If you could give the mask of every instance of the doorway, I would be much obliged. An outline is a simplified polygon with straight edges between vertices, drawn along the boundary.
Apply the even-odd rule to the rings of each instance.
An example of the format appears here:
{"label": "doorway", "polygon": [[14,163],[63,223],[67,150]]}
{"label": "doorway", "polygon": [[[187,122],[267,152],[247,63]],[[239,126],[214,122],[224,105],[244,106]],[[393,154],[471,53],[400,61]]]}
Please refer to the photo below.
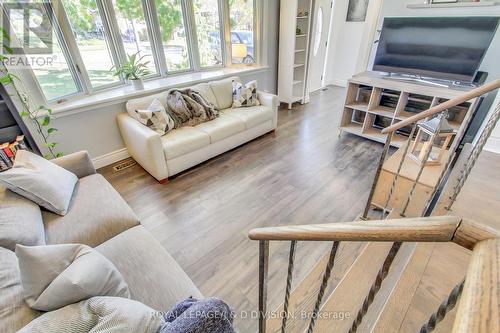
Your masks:
{"label": "doorway", "polygon": [[324,85],[324,78],[330,27],[333,0],[316,0],[314,5],[311,41],[309,55],[308,84],[308,90],[311,92],[321,89]]}

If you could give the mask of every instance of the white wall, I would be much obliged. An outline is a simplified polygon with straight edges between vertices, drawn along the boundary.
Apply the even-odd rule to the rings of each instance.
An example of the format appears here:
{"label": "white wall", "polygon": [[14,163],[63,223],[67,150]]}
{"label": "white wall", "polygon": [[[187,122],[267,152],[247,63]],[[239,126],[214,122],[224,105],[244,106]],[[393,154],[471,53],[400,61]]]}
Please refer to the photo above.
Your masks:
{"label": "white wall", "polygon": [[[66,154],[81,150],[87,150],[93,159],[97,158],[98,166],[102,166],[107,163],[111,163],[115,161],[117,157],[127,157],[124,144],[118,129],[116,121],[116,115],[121,112],[125,111],[124,103],[114,105],[95,109],[72,115],[67,115],[54,120],[53,125],[59,130],[53,137],[54,141],[58,142],[58,150]],[[267,27],[267,31],[265,31],[264,41],[267,45],[267,59],[269,67],[268,71],[241,76],[242,80],[247,81],[254,79],[258,80],[259,89],[275,93],[276,89],[277,66],[278,34],[278,30],[279,4],[277,0],[265,1],[265,9],[269,12],[264,16],[268,18]]]}
{"label": "white wall", "polygon": [[365,70],[368,53],[366,52],[368,44],[372,42],[373,31],[378,19],[381,0],[371,0],[368,7],[366,20],[363,22],[346,22],[347,9],[349,0],[333,0],[334,4],[332,17],[333,21],[330,41],[328,49],[328,56],[325,83],[330,84],[345,86],[347,81],[352,75]]}

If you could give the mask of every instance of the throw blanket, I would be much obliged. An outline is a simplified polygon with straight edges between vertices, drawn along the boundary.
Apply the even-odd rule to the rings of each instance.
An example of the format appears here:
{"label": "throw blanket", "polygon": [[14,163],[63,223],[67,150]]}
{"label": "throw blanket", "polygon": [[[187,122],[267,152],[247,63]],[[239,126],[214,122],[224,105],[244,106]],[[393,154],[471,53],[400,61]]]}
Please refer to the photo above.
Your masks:
{"label": "throw blanket", "polygon": [[186,126],[194,126],[214,119],[218,116],[218,112],[214,105],[203,98],[199,92],[188,88],[184,89],[173,89],[168,92],[167,101],[168,111],[170,112],[175,123],[175,128]]}

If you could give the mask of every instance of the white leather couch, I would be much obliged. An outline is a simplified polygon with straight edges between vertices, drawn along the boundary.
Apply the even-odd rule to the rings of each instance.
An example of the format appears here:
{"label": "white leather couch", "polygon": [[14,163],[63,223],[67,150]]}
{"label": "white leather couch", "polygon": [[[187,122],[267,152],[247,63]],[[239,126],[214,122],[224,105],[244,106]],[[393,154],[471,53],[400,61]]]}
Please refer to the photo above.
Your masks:
{"label": "white leather couch", "polygon": [[277,126],[277,112],[279,104],[277,96],[258,91],[258,96],[261,106],[232,108],[232,79],[239,80],[237,77],[206,83],[201,83],[191,87],[201,93],[203,97],[219,108],[220,116],[214,120],[195,126],[189,126],[175,129],[162,136],[135,120],[130,114],[139,109],[146,109],[156,97],[166,106],[167,91],[145,97],[129,100],[126,104],[127,113],[118,114],[118,124],[124,141],[131,156],[147,171],[160,182],[165,182],[169,177],[271,131],[275,130]]}

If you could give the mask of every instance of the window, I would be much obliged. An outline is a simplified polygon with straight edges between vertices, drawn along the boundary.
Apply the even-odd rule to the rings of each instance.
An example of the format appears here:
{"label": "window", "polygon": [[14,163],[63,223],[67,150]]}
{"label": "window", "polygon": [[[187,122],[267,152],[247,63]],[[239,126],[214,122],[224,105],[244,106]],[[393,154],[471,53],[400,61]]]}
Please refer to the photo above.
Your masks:
{"label": "window", "polygon": [[254,48],[254,0],[229,0],[230,10],[231,44],[232,50],[232,63],[255,63]]}
{"label": "window", "polygon": [[[37,61],[31,62],[31,67],[41,89],[47,100],[54,100],[66,96],[78,93],[80,90],[76,83],[75,73],[69,68],[67,60],[67,53],[63,51],[60,42],[60,37],[57,33],[57,30],[52,26],[53,35],[51,47],[52,47],[52,55],[30,53],[29,57],[33,59],[37,59]],[[24,18],[22,10],[11,10],[9,19],[17,40],[17,45],[22,47],[24,38],[23,24]],[[43,42],[34,34],[30,30],[30,46],[35,46],[34,44],[39,44],[37,46],[42,46]],[[48,8],[40,5],[40,15],[47,13]],[[37,20],[42,18],[36,18],[37,12],[33,10],[31,20]]]}
{"label": "window", "polygon": [[194,13],[195,19],[200,64],[201,67],[210,67],[220,65],[223,63],[222,56],[222,50],[220,22],[218,4],[218,0],[193,0]]}
{"label": "window", "polygon": [[[56,6],[57,0],[45,0],[45,8],[51,8],[58,13],[53,21],[54,36],[53,47],[54,60],[50,67],[33,65],[31,68],[40,88],[47,100],[51,101],[70,95],[91,94],[98,90],[129,83],[113,74],[112,68],[124,63],[129,55],[138,54],[146,64],[151,74],[147,77],[162,77],[185,71],[196,71],[203,69],[222,66],[227,63],[255,63],[254,25],[255,17],[254,9],[256,0],[60,0],[60,5]],[[22,12],[17,19],[18,30],[22,31]],[[233,54],[226,54],[230,49]],[[226,41],[226,36],[231,38]]]}
{"label": "window", "polygon": [[189,53],[182,7],[181,0],[155,0],[156,9],[159,23],[162,43],[168,71],[172,72],[189,69],[191,68]]}
{"label": "window", "polygon": [[126,56],[136,54],[149,64],[147,66],[151,73],[157,73],[147,25],[141,0],[113,0],[112,2],[115,10],[116,18],[119,31],[123,44]]}
{"label": "window", "polygon": [[62,2],[78,47],[85,68],[92,87],[96,88],[109,85],[115,83],[120,80],[110,70],[114,64],[110,46],[110,39],[106,33],[105,28],[96,0],[62,0]]}

